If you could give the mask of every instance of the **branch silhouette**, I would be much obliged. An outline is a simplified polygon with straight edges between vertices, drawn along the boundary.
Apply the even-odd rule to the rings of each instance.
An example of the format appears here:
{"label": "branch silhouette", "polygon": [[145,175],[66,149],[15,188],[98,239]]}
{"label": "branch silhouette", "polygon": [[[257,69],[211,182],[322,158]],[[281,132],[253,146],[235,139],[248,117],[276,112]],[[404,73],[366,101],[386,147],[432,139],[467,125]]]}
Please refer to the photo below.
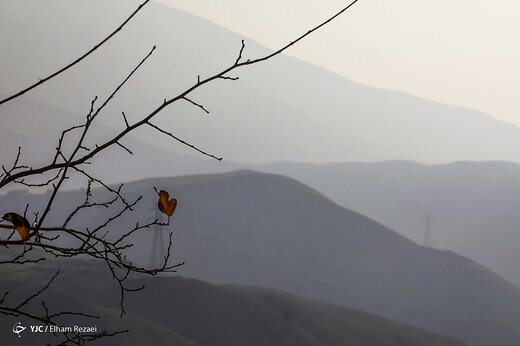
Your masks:
{"label": "branch silhouette", "polygon": [[28,92],[37,87],[38,87],[69,69],[75,65],[79,63],[98,49],[107,42],[121,30],[150,0],[146,0],[118,27],[110,34],[97,44],[91,49],[81,56],[69,64],[63,67],[57,71],[46,77],[38,80],[39,81],[14,94],[4,99],[0,100],[0,105],[1,105],[23,95]]}
{"label": "branch silhouette", "polygon": [[[119,147],[132,155],[132,150],[120,143],[125,137],[140,127],[147,126],[204,155],[219,161],[223,158],[203,150],[191,143],[178,137],[172,132],[154,124],[152,120],[165,109],[178,101],[186,102],[208,114],[203,104],[193,101],[191,94],[196,90],[218,79],[237,81],[239,77],[230,77],[236,70],[266,61],[282,53],[349,10],[359,0],[354,0],[337,12],[281,48],[264,56],[243,61],[246,45],[243,39],[235,60],[226,68],[206,78],[197,77],[196,82],[178,94],[162,101],[150,112],[139,117],[137,121],[131,123],[123,111],[124,128],[105,141],[89,147],[85,144],[92,130],[92,125],[115,96],[149,59],[156,50],[155,46],[146,54],[112,91],[98,107],[98,96],[91,100],[89,112],[85,116],[83,122],[63,130],[57,141],[56,151],[49,163],[36,167],[21,163],[23,148],[19,148],[12,164],[2,167],[0,178],[0,189],[16,184],[29,188],[51,187],[44,204],[32,217],[29,237],[25,240],[13,239],[14,231],[7,237],[0,240],[0,247],[20,249],[12,258],[0,261],[0,265],[16,265],[37,264],[52,258],[88,257],[102,263],[118,285],[120,292],[120,316],[125,314],[125,294],[141,290],[145,287],[129,287],[127,278],[132,274],[156,275],[162,273],[175,272],[184,262],[170,263],[173,243],[173,232],[169,231],[169,242],[165,256],[156,267],[146,267],[133,263],[127,259],[128,250],[134,246],[133,240],[136,235],[153,227],[166,227],[170,225],[170,218],[166,224],[157,219],[143,223],[137,222],[133,226],[115,235],[111,228],[113,224],[134,213],[139,207],[143,197],[127,198],[123,185],[110,186],[87,170],[88,165],[92,165],[99,154],[112,147]],[[99,318],[79,312],[67,311],[51,313],[43,301],[39,315],[28,308],[49,289],[59,275],[58,271],[44,286],[17,304],[9,302],[9,292],[4,292],[0,300],[0,314],[15,316],[24,316],[48,325],[57,325],[56,316],[73,315],[89,318]],[[65,182],[73,176],[79,176],[87,180],[86,189],[82,200],[57,224],[49,225],[49,214]],[[146,0],[140,5],[118,28],[81,57],[47,77],[19,92],[0,101],[0,105],[18,97],[59,75],[80,62],[108,41],[128,23],[150,0]],[[62,333],[59,343],[81,345],[99,338],[116,335],[124,331],[109,332],[103,331],[99,333],[87,334]],[[110,215],[97,221],[95,226],[79,226],[74,222],[80,215],[101,210],[110,210]],[[94,187],[101,189],[109,196],[101,200],[93,195]],[[12,230],[14,226],[0,223],[0,230]],[[67,150],[64,144],[66,140],[72,140],[74,144]],[[26,219],[29,204],[23,214]]]}

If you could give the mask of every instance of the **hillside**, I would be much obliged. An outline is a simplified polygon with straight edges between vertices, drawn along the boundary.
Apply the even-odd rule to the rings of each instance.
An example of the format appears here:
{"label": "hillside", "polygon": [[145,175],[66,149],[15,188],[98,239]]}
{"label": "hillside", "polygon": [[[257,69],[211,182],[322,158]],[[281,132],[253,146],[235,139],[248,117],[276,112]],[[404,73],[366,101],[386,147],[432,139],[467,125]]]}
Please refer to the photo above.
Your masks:
{"label": "hillside", "polygon": [[293,177],[326,195],[339,204],[363,214],[386,225],[420,244],[424,242],[424,216],[431,213],[433,225],[433,247],[451,250],[468,257],[490,268],[503,277],[520,286],[520,276],[517,268],[520,264],[520,257],[517,251],[520,245],[519,220],[517,212],[520,208],[520,165],[508,162],[457,162],[444,165],[424,165],[412,162],[397,161],[376,163],[336,163],[319,165],[286,162],[263,166],[255,166],[254,169]]}
{"label": "hillside", "polygon": [[[100,345],[228,345],[340,345],[363,346],[376,345],[393,346],[419,345],[444,346],[463,346],[461,342],[429,332],[394,322],[362,312],[309,300],[277,291],[250,287],[222,285],[213,285],[200,281],[178,277],[164,277],[136,278],[131,281],[131,285],[139,286],[145,284],[147,290],[127,295],[125,307],[129,313],[119,320],[117,288],[112,286],[110,278],[100,267],[88,262],[74,261],[52,261],[20,270],[2,270],[1,283],[5,288],[37,287],[39,280],[44,280],[45,274],[50,276],[59,268],[63,274],[45,298],[47,306],[59,307],[69,310],[74,309],[102,315],[103,319],[99,321],[105,328],[118,329],[131,329],[128,333],[99,342]],[[10,326],[18,319],[10,317],[0,321],[2,341],[7,342],[19,342],[16,335],[10,332]],[[25,332],[20,335],[24,343],[41,344],[45,336]]]}
{"label": "hillside", "polygon": [[[128,184],[125,191],[130,196],[144,195],[143,203],[138,212],[140,221],[154,217],[155,194],[151,186],[167,189],[180,201],[173,220],[175,259],[188,262],[182,269],[182,275],[218,283],[234,283],[276,288],[307,297],[355,308],[456,338],[473,345],[516,345],[520,340],[514,321],[520,319],[520,290],[484,267],[451,252],[430,249],[419,246],[384,226],[357,213],[339,206],[315,191],[289,178],[247,171],[240,171],[226,174],[193,176],[147,180]],[[26,202],[30,202],[32,213],[41,202],[41,196],[29,196],[19,193],[10,193],[1,202],[9,201],[14,210],[24,207]],[[148,264],[153,233],[146,237],[134,239],[136,243],[145,245],[135,247],[130,260]],[[55,205],[51,216],[54,220],[74,206],[74,201],[82,198],[75,191],[62,195]],[[110,214],[98,209],[94,215],[86,213],[78,222],[80,227],[100,222],[101,218]],[[135,224],[136,218],[126,218],[112,229],[117,234],[121,229]],[[94,192],[100,199],[104,195]]]}

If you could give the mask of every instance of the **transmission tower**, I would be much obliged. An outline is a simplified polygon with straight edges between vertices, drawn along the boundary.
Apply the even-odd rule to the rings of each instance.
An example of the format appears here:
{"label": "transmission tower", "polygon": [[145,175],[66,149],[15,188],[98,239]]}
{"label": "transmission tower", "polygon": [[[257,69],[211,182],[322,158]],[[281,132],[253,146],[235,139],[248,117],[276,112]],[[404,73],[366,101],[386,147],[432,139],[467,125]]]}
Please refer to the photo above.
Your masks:
{"label": "transmission tower", "polygon": [[431,214],[426,214],[424,217],[424,229],[425,229],[423,246],[431,248],[433,247],[432,235],[433,223],[433,219]]}
{"label": "transmission tower", "polygon": [[[166,254],[165,245],[164,232],[159,225],[154,225],[152,230],[153,234],[153,239],[151,243],[150,255],[149,262],[149,268],[157,268],[163,265]],[[158,220],[163,216],[155,204],[153,209],[149,209],[155,211],[155,219]]]}

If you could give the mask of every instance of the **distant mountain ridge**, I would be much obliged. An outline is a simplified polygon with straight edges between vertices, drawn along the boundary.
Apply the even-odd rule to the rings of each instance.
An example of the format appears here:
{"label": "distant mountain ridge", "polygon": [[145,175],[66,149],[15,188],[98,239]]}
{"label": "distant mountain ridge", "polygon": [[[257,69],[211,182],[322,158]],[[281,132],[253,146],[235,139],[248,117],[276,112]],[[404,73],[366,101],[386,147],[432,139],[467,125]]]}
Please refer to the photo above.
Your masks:
{"label": "distant mountain ridge", "polygon": [[[10,168],[15,160],[19,146],[21,151],[19,164],[35,167],[49,164],[53,159],[61,132],[70,127],[84,124],[84,117],[28,98],[22,97],[0,107],[0,117],[3,121],[0,131],[0,164]],[[151,144],[141,141],[137,133],[128,136],[121,141],[134,155],[131,155],[118,146],[114,146],[104,152],[93,161],[95,164],[85,169],[108,183],[112,184],[155,176],[162,176],[192,174],[196,172],[221,172],[226,164],[187,152],[182,153],[169,148]],[[103,143],[116,134],[116,128],[100,123],[93,125],[91,130],[87,136],[85,145],[90,148]],[[79,139],[80,131],[69,132],[68,139],[64,141],[64,148],[70,148],[73,143],[72,138]],[[67,188],[78,188],[85,187],[78,182],[68,184]],[[9,188],[25,189],[25,186],[11,184]]]}
{"label": "distant mountain ridge", "polygon": [[[321,68],[287,56],[279,56],[263,65],[237,71],[238,82],[219,81],[198,91],[193,97],[212,112],[208,118],[199,109],[188,104],[179,104],[165,111],[160,117],[160,123],[180,136],[231,161],[253,163],[289,160],[309,162],[398,160],[404,159],[427,163],[442,163],[460,160],[503,160],[520,162],[520,131],[517,126],[498,121],[480,112],[441,104],[399,92],[367,87],[348,80]],[[120,111],[125,111],[131,120],[148,112],[166,99],[193,84],[198,75],[208,76],[234,62],[243,37],[201,18],[151,2],[113,41],[72,71],[27,96],[79,114],[87,108],[94,95],[106,95],[155,43],[159,50],[111,104],[102,120],[113,126],[121,125]],[[44,3],[34,0],[23,1],[5,0],[0,11],[0,30],[6,33],[1,67],[5,75],[0,82],[0,93],[9,94],[29,83],[42,74],[49,73],[91,46],[119,23],[134,7],[121,0],[89,0],[77,1],[51,0]],[[250,40],[246,40],[245,59],[270,52],[266,48]],[[170,141],[151,132],[142,132],[139,139],[165,147],[172,146]],[[38,65],[31,61],[35,51],[39,53]],[[96,25],[92,26],[91,17],[96,17]]]}
{"label": "distant mountain ridge", "polygon": [[250,167],[258,170],[292,177],[316,189],[341,205],[357,211],[386,225],[418,243],[423,244],[425,235],[425,216],[431,213],[433,247],[452,250],[483,264],[520,287],[519,264],[520,231],[518,212],[520,208],[520,165],[509,162],[456,162],[444,165],[425,165],[414,162],[400,161],[390,161],[377,163],[333,163],[320,165],[288,162]]}

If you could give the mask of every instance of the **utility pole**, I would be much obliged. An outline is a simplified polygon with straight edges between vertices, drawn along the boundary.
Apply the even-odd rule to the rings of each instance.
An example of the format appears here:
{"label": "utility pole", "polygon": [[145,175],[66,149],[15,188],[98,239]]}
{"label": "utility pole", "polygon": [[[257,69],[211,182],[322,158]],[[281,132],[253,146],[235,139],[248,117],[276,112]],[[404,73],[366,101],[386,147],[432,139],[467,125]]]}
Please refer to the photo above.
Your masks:
{"label": "utility pole", "polygon": [[[151,245],[149,263],[149,268],[158,268],[162,266],[166,255],[165,246],[164,232],[159,225],[154,225],[152,230],[153,234],[153,239]],[[160,211],[154,203],[153,209],[149,209],[155,212],[155,219],[159,221],[162,216]]]}

